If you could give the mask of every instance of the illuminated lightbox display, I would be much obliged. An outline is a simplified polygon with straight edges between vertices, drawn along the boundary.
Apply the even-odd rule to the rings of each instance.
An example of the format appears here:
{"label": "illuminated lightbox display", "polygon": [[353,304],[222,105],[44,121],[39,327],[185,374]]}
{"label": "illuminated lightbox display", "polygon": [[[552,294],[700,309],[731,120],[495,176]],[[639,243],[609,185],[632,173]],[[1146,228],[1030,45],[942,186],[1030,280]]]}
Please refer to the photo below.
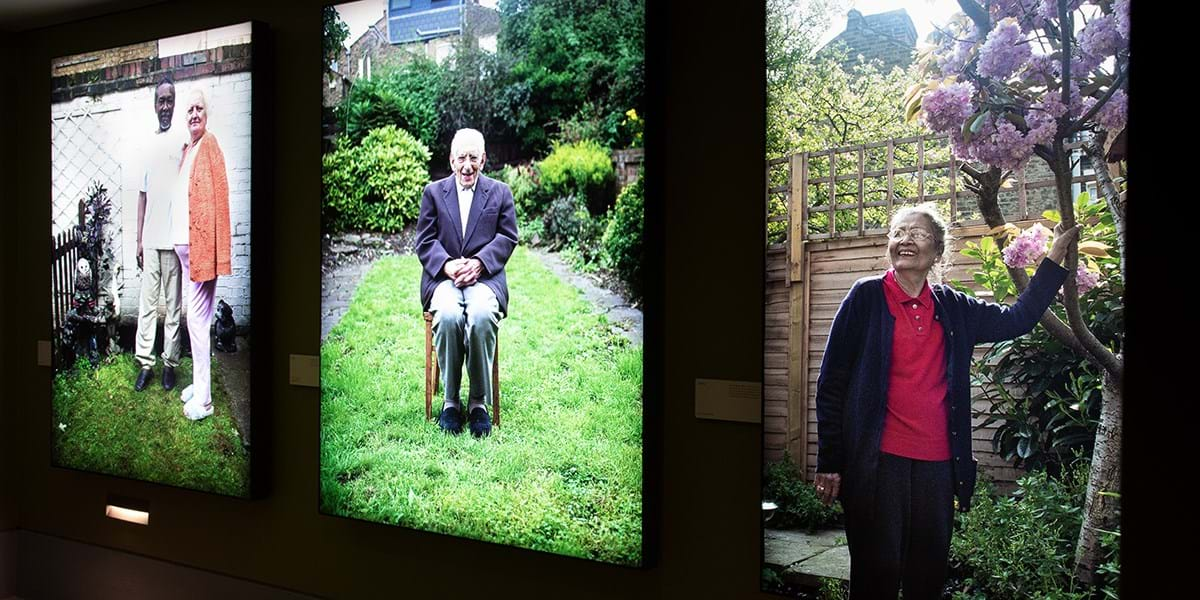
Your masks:
{"label": "illuminated lightbox display", "polygon": [[52,191],[51,196],[51,295],[53,374],[53,459],[54,465],[235,496],[250,496],[251,209],[252,23],[246,23],[53,59],[51,66]]}
{"label": "illuminated lightbox display", "polygon": [[[324,513],[624,565],[644,564],[644,434],[642,337],[644,33],[644,2],[392,2],[377,0],[325,7],[322,236],[321,415],[320,509]],[[581,41],[573,53],[558,50],[563,35]]]}

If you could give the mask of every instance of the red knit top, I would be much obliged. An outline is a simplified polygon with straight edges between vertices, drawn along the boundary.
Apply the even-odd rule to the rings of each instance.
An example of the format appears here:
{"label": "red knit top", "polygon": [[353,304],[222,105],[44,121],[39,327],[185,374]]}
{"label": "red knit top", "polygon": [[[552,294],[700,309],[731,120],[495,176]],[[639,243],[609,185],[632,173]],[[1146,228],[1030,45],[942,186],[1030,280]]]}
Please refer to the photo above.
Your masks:
{"label": "red knit top", "polygon": [[951,456],[948,435],[948,414],[944,332],[935,315],[932,291],[927,282],[917,298],[910,297],[897,282],[894,270],[889,269],[882,280],[888,310],[895,318],[887,401],[887,408],[880,450],[890,454],[919,460],[936,461],[949,460]]}

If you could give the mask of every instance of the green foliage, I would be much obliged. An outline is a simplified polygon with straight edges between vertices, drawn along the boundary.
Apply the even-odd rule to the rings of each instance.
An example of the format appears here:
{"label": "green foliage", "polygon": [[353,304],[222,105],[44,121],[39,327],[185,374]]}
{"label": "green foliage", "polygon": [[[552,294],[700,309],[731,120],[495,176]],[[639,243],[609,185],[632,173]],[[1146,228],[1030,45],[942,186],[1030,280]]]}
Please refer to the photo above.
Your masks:
{"label": "green foliage", "polygon": [[919,72],[897,69],[882,73],[874,64],[856,64],[848,68],[843,66],[844,52],[834,49],[817,51],[821,36],[841,8],[839,3],[829,0],[771,0],[767,6],[767,159],[797,152],[811,151],[921,133],[920,125],[904,121],[901,104],[895,99],[902,97],[909,86],[920,79]]}
{"label": "green foliage", "polygon": [[[1078,455],[1091,456],[1102,406],[1102,375],[1096,367],[1040,327],[1025,336],[996,344],[973,365],[973,383],[981,389],[976,399],[986,399],[989,405],[984,426],[999,423],[993,438],[993,447],[1004,458],[1028,469],[1046,469],[1055,475]],[[1080,300],[1081,313],[1087,326],[1100,341],[1114,351],[1120,351],[1123,337],[1123,286],[1115,256],[1085,257],[1107,275],[1104,284],[1083,295]],[[1009,301],[1018,293],[1002,260],[1001,249],[991,237],[983,237],[978,244],[968,243],[962,254],[982,261],[974,276],[975,283],[992,292],[994,301]],[[1085,192],[1077,199],[1075,208],[1080,222],[1092,224],[1084,231],[1083,239],[1115,247],[1115,230],[1104,203],[1092,200]],[[1068,318],[1060,305],[1051,308],[1065,323]],[[1057,220],[1056,211],[1047,211],[1045,218]]]}
{"label": "green foliage", "polygon": [[328,69],[330,62],[338,59],[343,53],[343,43],[349,35],[349,28],[340,18],[335,7],[328,5],[323,8],[323,69]]}
{"label": "green foliage", "polygon": [[610,153],[595,141],[587,140],[574,143],[556,144],[552,152],[539,163],[543,193],[553,198],[571,195],[586,199],[588,209],[594,215],[602,214],[612,204],[615,176]]}
{"label": "green foliage", "polygon": [[829,578],[823,578],[819,588],[820,600],[846,600],[849,596],[849,588],[848,583],[839,579]]}
{"label": "green foliage", "polygon": [[540,176],[537,163],[532,162],[524,165],[507,165],[490,175],[494,178],[507,184],[512,192],[518,219],[524,221],[542,213],[546,207],[546,201],[540,185]]}
{"label": "green foliage", "polygon": [[544,151],[557,136],[559,124],[575,116],[588,101],[594,102],[605,134],[599,141],[610,147],[627,147],[633,139],[619,125],[628,109],[644,109],[644,0],[621,0],[599,3],[589,0],[501,0],[499,7],[503,27],[498,42],[500,53],[512,57],[511,78],[502,94],[502,119],[518,136],[525,147],[535,152]]}
{"label": "green foliage", "polygon": [[408,133],[393,126],[386,126],[369,132],[358,147],[351,145],[346,138],[339,139],[336,149],[323,157],[323,179],[324,189],[323,216],[328,231],[366,230],[389,232],[399,231],[406,224],[415,220],[418,215],[421,193],[429,178],[426,168],[430,155],[425,145]]}
{"label": "green foliage", "polygon": [[449,156],[449,146],[455,132],[464,127],[480,130],[489,144],[508,138],[508,128],[501,117],[503,111],[503,91],[510,80],[511,58],[506,55],[489,52],[479,47],[472,35],[464,35],[455,43],[453,58],[442,63],[440,77],[440,90],[437,102],[439,135],[437,144],[430,144],[438,157]]}
{"label": "green foliage", "polygon": [[390,69],[382,68],[371,79],[357,78],[339,109],[339,116],[344,124],[344,133],[354,145],[358,143],[371,131],[389,125],[410,132],[427,148],[434,148],[439,139],[439,109],[441,102],[442,69],[433,60],[414,55],[410,61]]}
{"label": "green foliage", "polygon": [[320,506],[326,513],[621,564],[637,564],[642,558],[642,349],[614,333],[572,286],[560,280],[523,247],[518,247],[506,265],[513,309],[500,326],[502,423],[487,439],[446,435],[424,417],[424,339],[419,292],[421,266],[414,256],[393,256],[377,260],[357,288],[354,301],[321,345],[321,441]]}
{"label": "green foliage", "polygon": [[582,202],[574,196],[569,195],[555,199],[546,210],[542,218],[544,238],[552,250],[565,249],[573,250],[576,255],[576,266],[593,265],[599,257],[601,249],[599,242],[605,230],[605,222],[592,216]]}
{"label": "green foliage", "polygon": [[1031,473],[1017,481],[1019,488],[1012,497],[995,497],[982,477],[977,485],[974,504],[970,512],[956,515],[956,531],[951,544],[951,569],[961,587],[954,598],[996,600],[1036,598],[1081,599],[1090,597],[1090,590],[1075,581],[1073,577],[1075,546],[1082,521],[1082,508],[1087,486],[1088,464],[1084,460],[1058,480],[1042,472]]}
{"label": "green foliage", "polygon": [[92,362],[85,357],[77,361],[74,369],[55,374],[53,384],[53,426],[52,461],[57,466],[94,472],[227,495],[246,496],[250,491],[250,455],[243,445],[232,414],[221,360],[212,360],[214,415],[198,422],[189,421],[182,413],[180,391],[192,383],[192,358],[183,358],[177,369],[177,387],[168,393],[155,383],[140,392],[133,392],[133,381],[139,367],[131,353],[120,353]]}
{"label": "green foliage", "polygon": [[619,195],[610,215],[601,243],[603,250],[603,264],[614,271],[627,285],[634,296],[633,300],[640,298],[643,290],[642,281],[642,266],[645,260],[643,235],[644,229],[644,179],[645,175],[644,170],[635,182],[625,187]]}
{"label": "green foliage", "polygon": [[784,460],[768,465],[764,485],[763,496],[765,500],[775,502],[778,507],[770,523],[774,528],[802,528],[810,530],[835,524],[841,512],[840,504],[825,506],[818,497],[813,486],[804,480],[803,476],[786,456]]}

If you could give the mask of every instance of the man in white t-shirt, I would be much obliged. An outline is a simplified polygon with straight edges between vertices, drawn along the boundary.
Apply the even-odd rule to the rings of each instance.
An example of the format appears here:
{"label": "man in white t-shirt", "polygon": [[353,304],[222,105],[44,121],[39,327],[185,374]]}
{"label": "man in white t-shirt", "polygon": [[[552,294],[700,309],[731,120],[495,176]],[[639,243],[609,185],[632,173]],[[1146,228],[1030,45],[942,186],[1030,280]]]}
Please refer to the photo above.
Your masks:
{"label": "man in white t-shirt", "polygon": [[157,310],[161,295],[166,307],[164,327],[162,387],[166,391],[175,387],[175,368],[179,365],[181,334],[181,293],[180,264],[170,238],[171,204],[182,154],[183,138],[170,134],[175,105],[175,88],[171,79],[162,79],[154,89],[154,106],[159,126],[146,145],[147,154],[138,197],[137,246],[137,260],[141,273],[141,283],[135,355],[141,367],[134,386],[136,391],[144,390],[150,380],[156,360],[153,351],[157,326]]}

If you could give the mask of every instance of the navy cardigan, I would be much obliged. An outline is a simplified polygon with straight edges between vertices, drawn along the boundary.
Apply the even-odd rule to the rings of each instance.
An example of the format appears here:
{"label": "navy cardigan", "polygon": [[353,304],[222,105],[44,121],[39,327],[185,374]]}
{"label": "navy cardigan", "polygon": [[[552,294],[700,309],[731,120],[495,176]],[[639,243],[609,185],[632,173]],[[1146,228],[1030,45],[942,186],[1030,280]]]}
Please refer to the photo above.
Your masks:
{"label": "navy cardigan", "polygon": [[[854,503],[869,507],[874,496],[875,478],[885,417],[894,320],[886,305],[881,276],[858,279],[842,302],[833,321],[817,384],[818,455],[817,472],[841,473],[841,498],[844,504]],[[1042,262],[1028,286],[1012,306],[986,302],[943,285],[933,286],[935,317],[942,325],[945,338],[948,412],[955,494],[963,511],[969,508],[976,478],[976,460],[972,457],[970,369],[975,344],[1011,339],[1031,331],[1053,301],[1068,272],[1063,267],[1047,259]]]}

